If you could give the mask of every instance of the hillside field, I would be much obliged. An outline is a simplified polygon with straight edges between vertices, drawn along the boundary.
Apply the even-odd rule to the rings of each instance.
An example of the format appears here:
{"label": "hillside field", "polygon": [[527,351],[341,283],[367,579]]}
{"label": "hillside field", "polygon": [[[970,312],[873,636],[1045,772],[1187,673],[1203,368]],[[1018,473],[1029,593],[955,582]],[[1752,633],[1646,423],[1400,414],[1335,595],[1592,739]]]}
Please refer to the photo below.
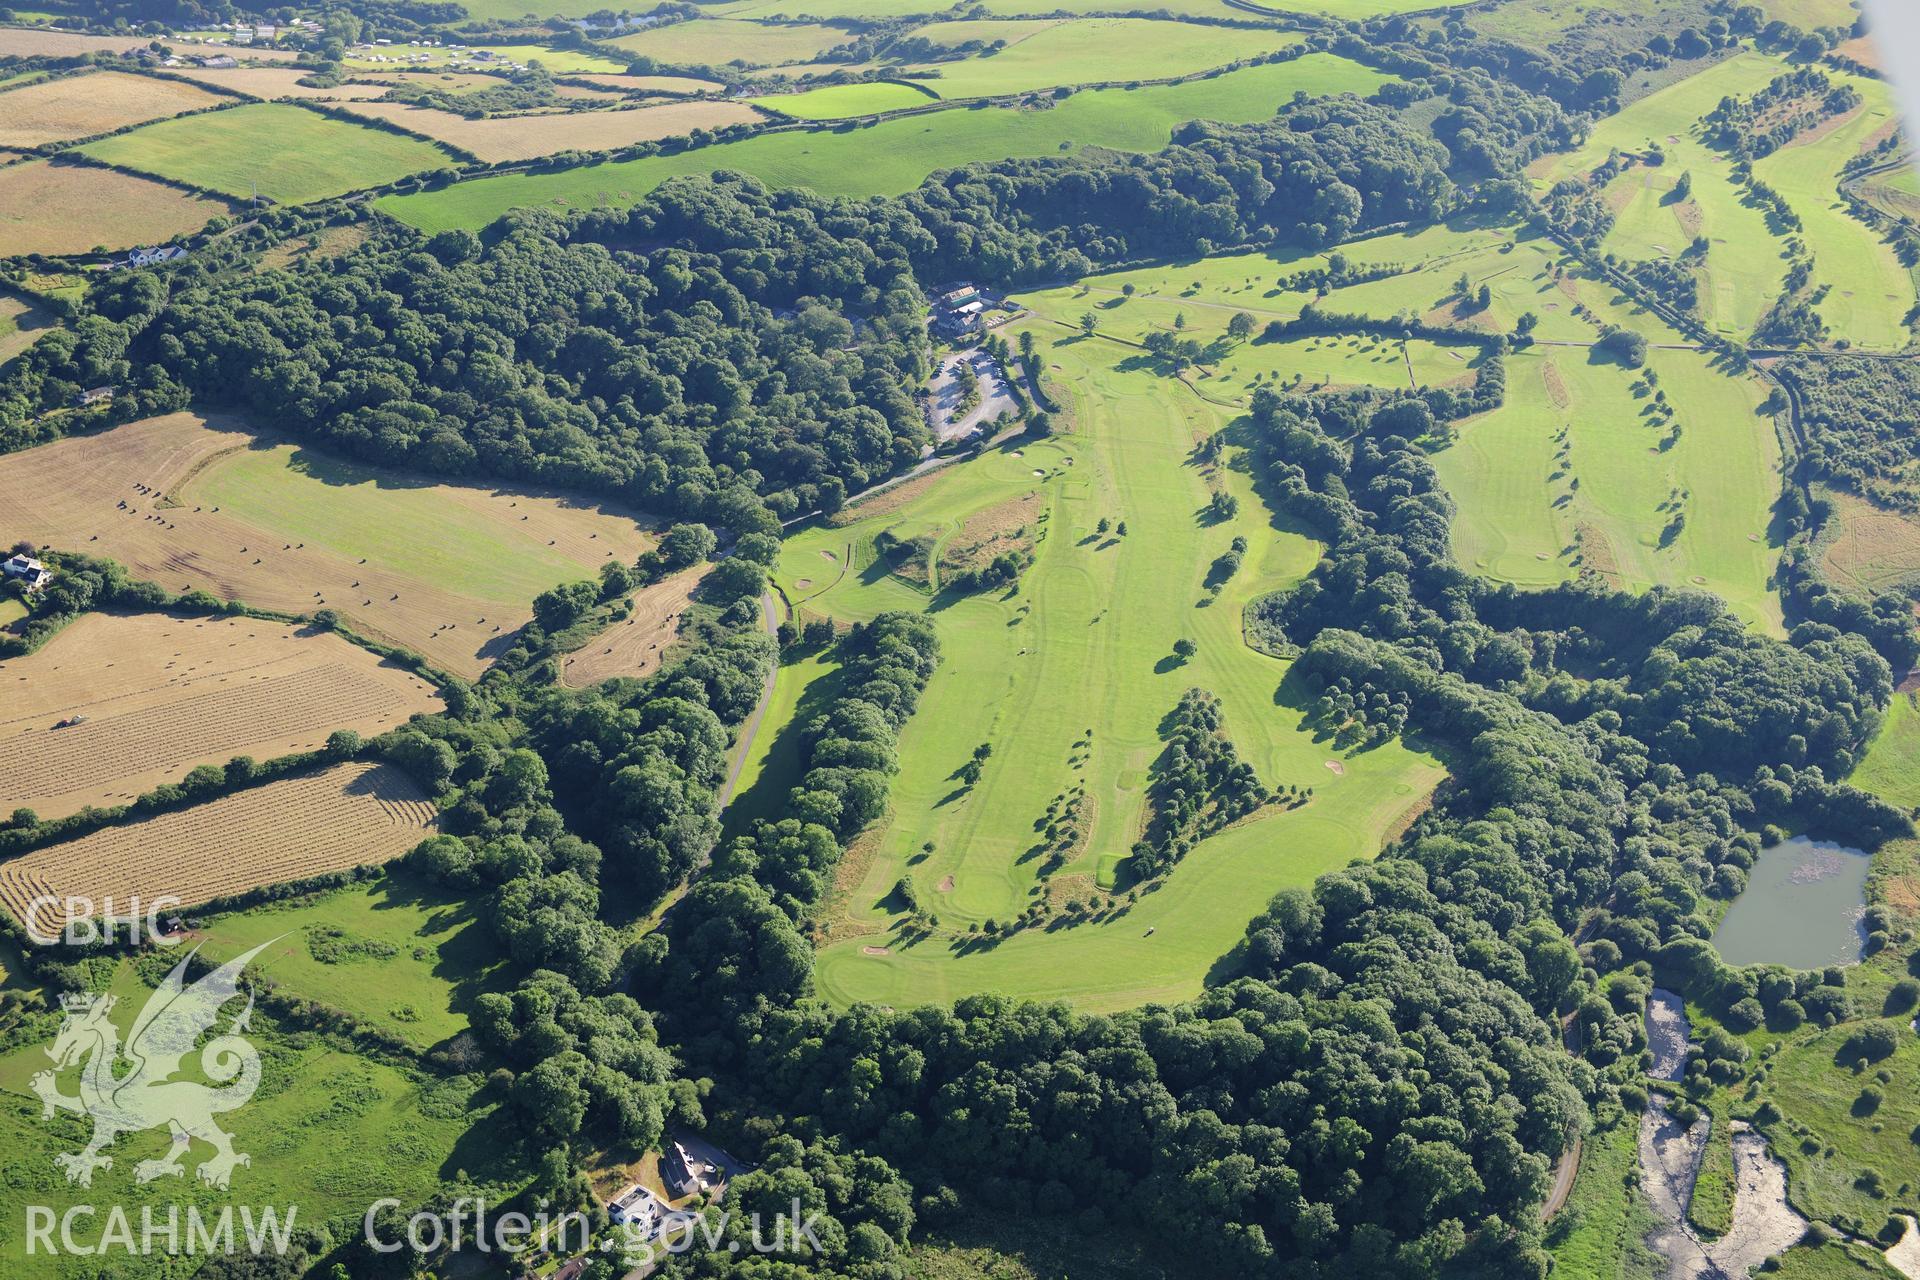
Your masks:
{"label": "hillside field", "polygon": [[66,76],[10,91],[0,101],[0,146],[37,147],[80,139],[219,104],[226,99],[189,84],[152,77],[108,71],[87,75]]}
{"label": "hillside field", "polygon": [[844,131],[796,131],[765,135],[675,154],[542,174],[510,174],[455,184],[444,189],[380,198],[376,207],[424,231],[482,227],[514,206],[581,208],[631,201],[676,174],[734,170],[751,174],[772,185],[808,187],[823,195],[867,196],[908,191],[936,169],[982,160],[1060,154],[1090,145],[1145,152],[1165,147],[1175,126],[1195,118],[1244,123],[1266,118],[1294,92],[1372,91],[1388,77],[1332,54],[1316,54],[1283,64],[1264,65],[1205,80],[1133,90],[1098,90],[1077,94],[1044,111],[997,108],[941,111]]}
{"label": "hillside field", "polygon": [[0,168],[0,237],[17,253],[81,254],[96,248],[121,249],[163,242],[203,227],[210,219],[230,212],[225,203],[142,177],[101,168],[54,164],[47,160],[33,160]]}
{"label": "hillside field", "polygon": [[1172,78],[1266,55],[1299,43],[1299,34],[1274,30],[1250,30],[1146,19],[1102,17],[1073,21],[1046,19],[1022,22],[970,21],[937,24],[918,33],[947,46],[978,39],[1007,41],[1006,47],[993,54],[931,64],[903,74],[928,76],[924,83],[943,98],[954,99],[1015,94],[1054,86]]}
{"label": "hillside field", "polygon": [[[417,676],[335,636],[263,619],[97,614],[83,615],[35,653],[1,662],[0,763],[8,807],[26,806],[43,818],[63,817],[85,806],[122,804],[162,782],[178,782],[194,765],[223,763],[239,754],[262,760],[322,746],[330,732],[346,728],[370,737],[419,714],[441,709],[431,687]],[[74,716],[83,722],[56,729],[54,723]]]}
{"label": "hillside field", "polygon": [[751,100],[755,106],[803,120],[830,120],[882,113],[927,105],[937,100],[936,92],[893,82],[879,81],[859,84],[829,85],[788,94],[767,95]]}
{"label": "hillside field", "polygon": [[56,321],[51,311],[33,299],[20,295],[0,293],[0,366],[4,364],[36,342]]}
{"label": "hillside field", "polygon": [[0,903],[19,921],[35,910],[37,926],[47,932],[60,923],[32,904],[41,897],[153,901],[167,894],[190,906],[265,886],[366,865],[381,865],[406,853],[429,834],[436,814],[432,804],[411,778],[392,766],[347,762],[221,796],[206,803],[99,830],[73,840],[47,846],[0,864]]}
{"label": "hillside field", "polygon": [[565,685],[578,688],[616,677],[642,678],[658,669],[667,650],[678,633],[688,602],[706,572],[702,566],[695,566],[635,590],[628,598],[633,612],[561,659],[560,678]]}
{"label": "hillside field", "polygon": [[699,17],[616,38],[609,42],[616,47],[668,64],[721,66],[735,63],[753,67],[810,61],[824,51],[854,39],[854,32],[841,28],[809,23],[766,24],[721,17]]}
{"label": "hillside field", "polygon": [[211,960],[220,961],[264,943],[274,943],[251,964],[248,971],[290,994],[318,1002],[362,1022],[388,1030],[422,1052],[468,1029],[472,1001],[480,992],[503,987],[510,967],[496,948],[476,905],[396,870],[373,879],[283,902],[265,904],[198,922],[194,940]]}
{"label": "hillside field", "polygon": [[[164,1154],[169,1141],[164,1126],[123,1136],[113,1147],[114,1167],[97,1172],[91,1189],[68,1184],[52,1157],[84,1147],[91,1125],[85,1117],[66,1114],[44,1120],[30,1078],[48,1066],[44,1040],[33,1040],[0,1058],[0,1266],[22,1280],[74,1280],[102,1274],[95,1259],[26,1252],[24,1205],[49,1205],[57,1214],[75,1204],[121,1205],[138,1229],[142,1206],[150,1205],[163,1227],[169,1206],[178,1207],[183,1233],[189,1204],[211,1221],[232,1205],[296,1207],[299,1228],[332,1224],[337,1239],[357,1229],[369,1203],[388,1195],[416,1204],[432,1197],[455,1165],[482,1182],[518,1182],[525,1173],[492,1119],[496,1101],[478,1097],[480,1076],[440,1076],[344,1051],[310,1034],[301,1034],[255,1009],[249,1037],[262,1058],[262,1082],[247,1105],[221,1116],[221,1123],[251,1162],[234,1171],[229,1191],[202,1185],[190,1170],[212,1150],[198,1145],[186,1158],[188,1174],[142,1186],[135,1181],[135,1164]],[[118,999],[113,1019],[125,1035],[166,969],[122,960],[106,990]],[[68,1071],[61,1088],[71,1095],[77,1072]],[[139,1275],[166,1274],[141,1259]],[[227,1010],[226,1023],[242,1008],[237,1001]]]}
{"label": "hillside field", "polygon": [[448,166],[451,157],[426,142],[338,121],[302,107],[284,103],[257,103],[175,120],[165,121],[84,145],[84,153],[116,167],[183,182],[242,198],[260,194],[282,203],[297,204],[383,184],[414,172]]}
{"label": "hillside field", "polygon": [[1894,694],[1880,726],[1847,782],[1906,810],[1920,809],[1920,705],[1913,690]]}
{"label": "hillside field", "polygon": [[637,107],[472,119],[447,111],[393,102],[359,102],[344,108],[353,114],[399,127],[460,149],[490,163],[540,157],[566,150],[610,150],[702,129],[715,130],[764,118],[751,107],[740,103],[702,100],[663,101]]}
{"label": "hillside field", "polygon": [[0,507],[11,513],[14,536],[114,557],[134,573],[177,590],[196,588],[261,607],[305,614],[331,607],[356,629],[413,648],[458,674],[475,678],[529,617],[533,596],[563,582],[594,577],[609,558],[628,564],[651,542],[632,515],[556,493],[441,483],[359,465],[289,444],[272,444],[227,424],[184,413],[146,420],[0,457]]}

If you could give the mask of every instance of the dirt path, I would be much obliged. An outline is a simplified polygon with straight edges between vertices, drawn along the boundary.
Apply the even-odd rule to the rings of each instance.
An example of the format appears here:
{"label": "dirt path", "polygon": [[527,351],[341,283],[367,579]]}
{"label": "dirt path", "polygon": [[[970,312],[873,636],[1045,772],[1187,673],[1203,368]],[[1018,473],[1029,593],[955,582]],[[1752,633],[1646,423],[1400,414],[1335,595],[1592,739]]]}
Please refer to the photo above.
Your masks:
{"label": "dirt path", "polygon": [[[759,698],[751,714],[743,726],[727,776],[717,798],[716,811],[723,811],[730,802],[736,790],[741,773],[761,726],[764,715],[773,695],[778,669],[777,661],[766,678]],[[776,634],[779,624],[777,603],[770,589],[763,594],[761,601],[764,628],[769,635]]]}
{"label": "dirt path", "polygon": [[1563,1208],[1570,1194],[1577,1176],[1582,1152],[1582,1140],[1577,1136],[1574,1144],[1560,1159],[1556,1166],[1554,1182],[1542,1209],[1542,1221],[1550,1220]]}

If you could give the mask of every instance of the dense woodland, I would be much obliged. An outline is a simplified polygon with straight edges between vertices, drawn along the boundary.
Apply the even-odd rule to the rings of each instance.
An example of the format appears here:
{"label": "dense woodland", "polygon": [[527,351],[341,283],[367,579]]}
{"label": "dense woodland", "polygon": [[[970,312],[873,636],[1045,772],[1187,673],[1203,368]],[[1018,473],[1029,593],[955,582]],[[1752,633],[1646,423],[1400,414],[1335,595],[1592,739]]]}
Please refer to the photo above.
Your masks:
{"label": "dense woodland", "polygon": [[1807,441],[1805,463],[1810,473],[1887,507],[1910,512],[1920,511],[1920,374],[1909,362],[1858,357],[1841,359],[1798,357],[1783,361],[1781,371],[1799,398]]}
{"label": "dense woodland", "polygon": [[[78,324],[37,344],[0,385],[0,448],[36,444],[79,388],[114,382],[118,417],[194,403],[221,405],[355,456],[435,472],[569,483],[722,529],[735,549],[702,592],[686,652],[655,675],[573,692],[555,685],[546,637],[592,612],[609,584],[542,597],[537,634],[451,707],[369,744],[440,796],[446,828],[410,856],[419,871],[477,900],[520,981],[479,1001],[471,1050],[490,1063],[548,1194],[578,1196],[577,1158],[609,1133],[645,1147],[671,1122],[712,1125],[762,1164],[733,1183],[734,1203],[821,1210],[829,1249],[811,1260],[680,1257],[667,1275],[895,1277],[907,1233],[973,1211],[1026,1213],[1145,1234],[1186,1264],[1240,1277],[1543,1277],[1540,1206],[1554,1162],[1602,1111],[1642,1106],[1637,995],[1597,976],[1633,959],[1656,962],[1698,1000],[1752,1025],[1829,1024],[1851,1009],[1843,978],[1724,966],[1706,943],[1713,905],[1740,892],[1768,827],[1809,825],[1866,844],[1910,831],[1908,816],[1841,783],[1892,694],[1891,637],[1808,608],[1783,641],[1753,634],[1710,595],[1662,589],[1632,597],[1589,582],[1528,594],[1480,580],[1452,558],[1448,501],[1422,442],[1502,394],[1497,358],[1474,388],[1414,396],[1256,394],[1231,437],[1249,449],[1261,492],[1328,547],[1305,582],[1258,605],[1255,622],[1341,714],[1420,736],[1452,774],[1431,811],[1378,860],[1275,898],[1196,1001],[1108,1016],[989,997],[929,1009],[831,1011],[813,996],[810,935],[845,847],[884,809],[898,739],[941,655],[925,618],[890,613],[830,641],[838,699],[803,728],[804,774],[782,817],[722,843],[713,804],[728,745],[778,656],[757,605],[782,518],[826,507],[916,458],[925,439],[911,391],[928,369],[924,290],[959,275],[1013,285],[1136,258],[1268,243],[1326,246],[1369,227],[1522,201],[1518,166],[1571,138],[1634,70],[1707,53],[1757,22],[1743,7],[1641,49],[1524,59],[1452,22],[1417,39],[1403,19],[1375,25],[1378,51],[1420,79],[1424,117],[1361,101],[1294,102],[1260,126],[1187,125],[1162,154],[1018,161],[949,171],[899,200],[828,201],[735,178],[673,180],[627,210],[511,216],[482,236],[378,230],[347,258],[285,271],[236,275],[217,253],[98,287]],[[1135,856],[1156,875],[1209,815],[1260,802],[1199,691],[1182,704],[1157,781],[1171,830]],[[1879,365],[1850,381],[1824,363],[1817,466],[1863,487],[1905,477],[1893,429],[1845,406],[1885,398]],[[610,900],[647,905],[698,871],[660,929],[634,944],[608,921]],[[716,538],[688,523],[644,572],[716,553]],[[400,1275],[395,1261],[345,1249],[352,1276]],[[1563,1013],[1585,1028],[1580,1057],[1561,1048]],[[292,225],[274,214],[233,255]]]}

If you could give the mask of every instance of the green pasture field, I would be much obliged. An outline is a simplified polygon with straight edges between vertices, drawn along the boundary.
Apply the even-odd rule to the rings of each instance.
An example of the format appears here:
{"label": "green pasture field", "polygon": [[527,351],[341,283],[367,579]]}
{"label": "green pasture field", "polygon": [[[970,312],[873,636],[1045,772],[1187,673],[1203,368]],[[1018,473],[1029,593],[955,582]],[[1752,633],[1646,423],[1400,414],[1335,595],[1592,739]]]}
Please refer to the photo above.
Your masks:
{"label": "green pasture field", "polygon": [[1851,215],[1836,195],[1841,169],[1898,115],[1891,91],[1886,82],[1830,71],[1835,83],[1851,83],[1862,95],[1865,104],[1829,131],[1818,129],[1754,164],[1755,175],[1780,192],[1801,220],[1815,264],[1814,280],[1831,288],[1817,309],[1832,331],[1832,339],[1869,351],[1897,351],[1909,345],[1912,335],[1904,318],[1917,302],[1913,277],[1878,233]]}
{"label": "green pasture field", "polygon": [[1132,90],[1098,90],[1074,95],[1048,111],[985,107],[942,111],[858,128],[774,133],[676,154],[537,175],[509,174],[376,201],[378,208],[428,233],[458,227],[479,228],[515,206],[586,207],[630,202],[673,175],[729,170],[750,174],[773,186],[804,186],[824,195],[863,196],[904,193],[936,170],[980,160],[1063,154],[1088,145],[1130,151],[1153,151],[1165,146],[1176,126],[1196,117],[1241,124],[1267,118],[1297,89],[1339,72],[1363,87],[1375,73],[1336,55],[1317,54],[1285,63],[1248,68],[1211,79]]}
{"label": "green pasture field", "polygon": [[622,36],[609,41],[614,46],[667,63],[719,66],[737,62],[752,67],[810,61],[828,49],[853,40],[855,33],[843,28],[810,23],[772,24],[722,17],[703,17]]}
{"label": "green pasture field", "polygon": [[488,514],[448,498],[447,488],[433,483],[410,483],[396,475],[286,444],[225,454],[187,484],[180,495],[189,502],[203,501],[259,527],[353,558],[401,571],[453,592],[492,603],[520,605],[551,586],[582,576],[579,563],[521,536],[500,513]]}
{"label": "green pasture field", "polygon": [[[941,628],[944,661],[902,738],[890,822],[860,840],[834,906],[841,937],[819,952],[816,980],[828,1000],[910,1004],[987,990],[1109,1009],[1190,996],[1270,894],[1377,851],[1393,824],[1442,778],[1434,760],[1399,744],[1343,754],[1302,724],[1309,694],[1287,679],[1288,664],[1246,647],[1240,625],[1247,601],[1299,579],[1318,558],[1319,544],[1270,515],[1237,462],[1212,477],[1241,501],[1237,519],[1213,526],[1200,521],[1209,481],[1191,457],[1193,446],[1237,417],[1133,362],[1130,348],[1030,320],[1056,383],[1072,389],[1074,433],[1043,440],[1018,438],[862,515],[843,527],[812,527],[786,542],[777,577],[800,611],[848,621],[891,609],[926,610]],[[991,949],[956,953],[953,936],[969,922],[1018,915],[1038,886],[1034,825],[1052,796],[1081,781],[1092,801],[1086,839],[1054,878],[1055,887],[1106,885],[1139,827],[1162,717],[1189,686],[1221,697],[1227,732],[1264,782],[1316,788],[1304,809],[1269,812],[1200,844],[1159,888],[1103,923],[1023,933]],[[945,545],[970,516],[1033,495],[1037,554],[1015,594],[934,595],[888,572],[874,550],[878,533],[933,534]],[[911,874],[947,933],[903,948],[888,895],[901,874]],[[1214,602],[1203,605],[1206,568],[1237,534],[1249,542],[1243,567]],[[996,744],[978,785],[962,793],[950,776],[980,741]],[[1101,516],[1129,524],[1125,538],[1094,532]],[[1183,665],[1169,651],[1184,636],[1198,651]],[[1093,730],[1082,763],[1069,764],[1073,741]],[[807,692],[791,695],[804,721]]]}
{"label": "green pasture field", "polygon": [[[1678,256],[1698,234],[1710,240],[1700,295],[1702,317],[1713,329],[1737,340],[1748,336],[1777,298],[1786,272],[1784,241],[1772,234],[1764,214],[1748,202],[1733,180],[1730,158],[1704,144],[1697,135],[1697,123],[1726,96],[1749,96],[1786,69],[1785,63],[1766,55],[1748,51],[1639,100],[1595,125],[1581,149],[1537,163],[1533,170],[1542,190],[1559,179],[1591,173],[1614,150],[1640,152],[1657,143],[1669,157],[1662,166],[1636,166],[1614,180],[1607,192],[1617,220],[1601,247],[1629,260]],[[1675,201],[1673,192],[1682,172],[1693,176],[1690,199]]]}
{"label": "green pasture field", "polygon": [[262,943],[273,942],[249,969],[286,992],[315,1001],[401,1038],[422,1051],[468,1029],[468,1012],[475,994],[494,987],[504,963],[473,905],[395,872],[386,876],[281,904],[270,904],[212,918],[199,929],[207,956],[222,961]]}
{"label": "green pasture field", "polygon": [[1874,737],[1848,782],[1903,809],[1920,808],[1920,706],[1916,706],[1916,694],[1908,692],[1895,694]]}
{"label": "green pasture field", "polygon": [[[1319,14],[1347,21],[1354,21],[1454,7],[1472,2],[1472,0],[1253,0],[1257,7],[1279,13]],[[1018,4],[1019,0],[990,0],[989,6]],[[1089,7],[1104,7],[1094,4]]]}
{"label": "green pasture field", "polygon": [[417,171],[448,166],[453,162],[446,152],[424,141],[345,123],[290,104],[259,103],[156,123],[86,145],[80,149],[95,159],[130,170],[186,182],[242,198],[257,193],[284,204],[299,204],[381,184]]}
{"label": "green pasture field", "polygon": [[[1030,22],[970,21],[933,25],[918,34],[950,45],[978,39],[1005,39],[1008,46],[996,53],[955,62],[935,63],[903,74],[930,74],[929,84],[942,98],[955,99],[1007,95],[1055,86],[1172,78],[1271,53],[1301,42],[1299,34],[1274,30],[1251,30],[1132,18],[1093,18],[1075,21],[1038,20]],[[1335,88],[1301,86],[1314,95],[1349,88],[1369,94],[1384,77],[1367,84],[1351,65],[1338,69]]]}
{"label": "green pasture field", "polygon": [[[356,1230],[371,1202],[391,1195],[412,1206],[430,1198],[454,1168],[464,1169],[481,1184],[521,1179],[489,1119],[494,1104],[475,1099],[481,1077],[435,1078],[337,1049],[308,1034],[291,1032],[255,1008],[248,1037],[262,1059],[262,1082],[249,1103],[218,1118],[251,1164],[234,1170],[226,1192],[198,1183],[192,1169],[213,1150],[196,1142],[185,1158],[187,1174],[139,1187],[133,1174],[137,1161],[160,1156],[169,1144],[165,1127],[124,1135],[112,1146],[113,1168],[96,1172],[91,1189],[69,1184],[52,1156],[84,1147],[92,1125],[64,1111],[45,1121],[29,1080],[49,1065],[45,1052],[58,1021],[44,1018],[46,1034],[0,1057],[0,1268],[11,1278],[75,1280],[82,1276],[159,1274],[143,1259],[124,1269],[101,1271],[101,1260],[25,1253],[25,1205],[47,1205],[57,1214],[78,1203],[96,1206],[91,1230],[100,1231],[110,1206],[121,1206],[139,1231],[141,1205],[152,1205],[160,1223],[171,1205],[194,1206],[210,1221],[229,1205],[297,1207],[297,1226],[336,1225],[336,1239]],[[122,961],[109,988],[119,1001],[113,1017],[124,1033],[143,1006],[151,989]],[[78,1072],[70,1070],[60,1079],[64,1093],[73,1094]]]}
{"label": "green pasture field", "polygon": [[1822,27],[1851,27],[1858,17],[1858,7],[1850,0],[1758,0],[1759,5],[1769,19],[1782,20],[1803,30],[1811,30]]}
{"label": "green pasture field", "polygon": [[885,81],[825,86],[796,93],[773,95],[752,99],[754,105],[804,120],[829,120],[877,114],[926,105],[938,100],[934,91]]}
{"label": "green pasture field", "polygon": [[14,623],[27,616],[28,610],[21,600],[11,597],[0,598],[0,630],[9,627]]}
{"label": "green pasture field", "polygon": [[[1896,1204],[1912,1204],[1909,1196],[1886,1198],[1907,1177],[1913,1161],[1913,1132],[1920,1119],[1920,1102],[1909,1085],[1920,1068],[1920,1041],[1909,1028],[1910,1012],[1888,1020],[1898,1046],[1892,1056],[1858,1073],[1842,1046],[1865,1022],[1850,1021],[1824,1031],[1802,1031],[1786,1036],[1784,1046],[1771,1060],[1762,1096],[1773,1101],[1786,1118],[1766,1129],[1773,1152],[1786,1163],[1794,1204],[1807,1216],[1830,1220],[1841,1214],[1855,1216],[1875,1232]],[[1871,1167],[1887,1178],[1886,1190],[1877,1196],[1857,1184],[1861,1174]],[[1880,1087],[1885,1099],[1876,1109],[1864,1110],[1857,1103],[1866,1085]],[[1870,1019],[1880,1008],[1857,995],[1856,1002]],[[1894,1083],[1884,1084],[1874,1078],[1883,1069],[1892,1073]]]}

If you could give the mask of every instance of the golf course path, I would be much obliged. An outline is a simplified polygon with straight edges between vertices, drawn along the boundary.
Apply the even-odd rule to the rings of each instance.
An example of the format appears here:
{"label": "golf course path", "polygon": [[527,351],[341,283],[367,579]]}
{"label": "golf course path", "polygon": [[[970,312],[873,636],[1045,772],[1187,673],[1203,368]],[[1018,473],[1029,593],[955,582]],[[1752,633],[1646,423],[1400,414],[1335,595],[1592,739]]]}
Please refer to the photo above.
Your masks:
{"label": "golf course path", "polygon": [[[716,810],[724,810],[731,801],[774,691],[778,667],[777,662],[766,675],[758,701],[742,729],[727,776],[717,798]],[[770,636],[777,633],[779,622],[774,592],[770,589],[763,593],[761,600],[764,629]]]}

